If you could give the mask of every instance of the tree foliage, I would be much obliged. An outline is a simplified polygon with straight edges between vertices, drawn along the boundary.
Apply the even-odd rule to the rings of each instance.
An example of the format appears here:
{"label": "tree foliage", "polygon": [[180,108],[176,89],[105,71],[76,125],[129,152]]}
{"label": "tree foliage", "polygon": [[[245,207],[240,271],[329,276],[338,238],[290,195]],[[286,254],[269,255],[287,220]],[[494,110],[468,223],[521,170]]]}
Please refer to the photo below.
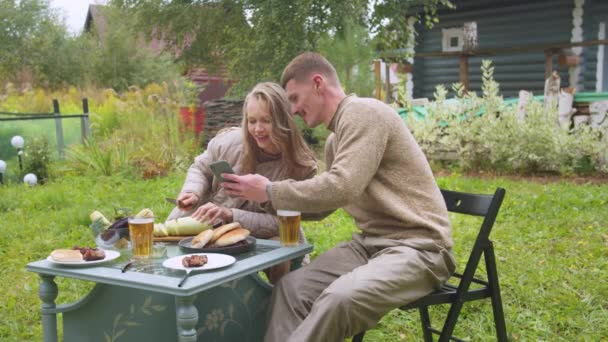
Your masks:
{"label": "tree foliage", "polygon": [[0,46],[0,85],[9,82],[22,86],[27,84],[39,87],[56,89],[68,86],[80,86],[110,87],[121,91],[132,85],[143,86],[152,83],[173,80],[179,77],[179,71],[172,56],[147,49],[125,14],[114,8],[104,8],[104,16],[108,24],[102,38],[88,32],[76,37],[68,33],[62,18],[52,9],[45,0],[0,0]]}
{"label": "tree foliage", "polygon": [[425,20],[429,25],[436,21],[438,7],[452,5],[448,0],[425,0],[421,1],[401,0],[314,0],[292,1],[260,0],[113,0],[111,4],[131,11],[139,27],[151,36],[160,35],[173,38],[172,47],[181,52],[180,59],[189,64],[204,65],[211,68],[220,66],[226,67],[233,77],[239,80],[239,91],[244,91],[260,80],[278,79],[284,66],[299,53],[310,50],[319,51],[321,40],[334,39],[344,39],[349,25],[363,27],[362,32],[369,33],[372,29],[376,34],[377,48],[388,49],[403,47],[402,42],[407,40],[411,27],[406,25],[407,16],[412,15],[419,20]]}

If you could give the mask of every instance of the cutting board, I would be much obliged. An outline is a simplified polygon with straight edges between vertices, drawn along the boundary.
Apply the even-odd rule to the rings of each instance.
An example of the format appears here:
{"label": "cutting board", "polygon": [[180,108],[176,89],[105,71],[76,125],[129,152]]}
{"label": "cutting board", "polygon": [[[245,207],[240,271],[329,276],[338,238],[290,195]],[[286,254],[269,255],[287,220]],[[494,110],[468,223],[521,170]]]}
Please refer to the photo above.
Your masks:
{"label": "cutting board", "polygon": [[156,242],[177,242],[181,241],[181,240],[193,236],[168,236],[164,237],[153,237],[153,241]]}

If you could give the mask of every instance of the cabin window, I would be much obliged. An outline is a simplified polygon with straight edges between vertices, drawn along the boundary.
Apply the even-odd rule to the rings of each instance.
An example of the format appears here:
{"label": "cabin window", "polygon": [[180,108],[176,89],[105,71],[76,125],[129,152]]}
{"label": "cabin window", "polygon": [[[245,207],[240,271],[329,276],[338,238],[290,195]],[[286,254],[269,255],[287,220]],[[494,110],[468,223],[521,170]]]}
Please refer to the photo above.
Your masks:
{"label": "cabin window", "polygon": [[442,51],[446,52],[451,51],[462,51],[463,47],[464,35],[462,28],[452,28],[450,29],[442,29]]}

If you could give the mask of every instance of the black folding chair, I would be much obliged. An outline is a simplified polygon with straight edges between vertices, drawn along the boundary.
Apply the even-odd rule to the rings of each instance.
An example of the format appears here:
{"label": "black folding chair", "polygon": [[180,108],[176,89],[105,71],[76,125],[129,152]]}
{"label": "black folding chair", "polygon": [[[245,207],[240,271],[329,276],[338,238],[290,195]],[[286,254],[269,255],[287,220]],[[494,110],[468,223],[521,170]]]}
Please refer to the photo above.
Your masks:
{"label": "black folding chair", "polygon": [[[433,341],[433,333],[439,335],[439,342],[451,340],[458,341],[462,340],[452,336],[458,317],[465,302],[483,299],[491,297],[496,332],[498,341],[507,341],[507,336],[493,246],[489,236],[505,194],[504,188],[498,188],[493,195],[479,195],[445,190],[441,190],[448,209],[451,212],[484,217],[479,233],[474,244],[463,274],[455,273],[452,279],[459,278],[458,286],[447,283],[435,292],[399,308],[403,310],[418,308],[420,314],[424,339],[427,342]],[[428,307],[436,304],[450,304],[449,312],[441,330],[434,329],[431,324]],[[474,277],[482,254],[484,255],[487,275],[487,281]],[[365,331],[353,337],[352,342],[362,342]],[[478,284],[474,288],[470,288],[472,283]]]}

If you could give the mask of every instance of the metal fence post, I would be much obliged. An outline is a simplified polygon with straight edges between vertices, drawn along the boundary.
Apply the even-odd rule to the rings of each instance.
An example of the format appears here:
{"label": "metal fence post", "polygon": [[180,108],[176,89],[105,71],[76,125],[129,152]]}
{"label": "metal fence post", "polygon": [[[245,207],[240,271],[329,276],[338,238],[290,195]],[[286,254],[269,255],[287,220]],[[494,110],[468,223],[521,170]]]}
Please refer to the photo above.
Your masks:
{"label": "metal fence post", "polygon": [[83,97],[82,102],[83,111],[83,115],[81,118],[81,131],[82,143],[84,144],[85,142],[91,134],[90,129],[89,114],[88,99]]}
{"label": "metal fence post", "polygon": [[59,158],[61,159],[63,158],[64,146],[64,140],[62,122],[59,106],[58,100],[57,99],[53,99],[53,106],[54,114],[56,118],[55,120],[56,126],[56,133],[58,152]]}

